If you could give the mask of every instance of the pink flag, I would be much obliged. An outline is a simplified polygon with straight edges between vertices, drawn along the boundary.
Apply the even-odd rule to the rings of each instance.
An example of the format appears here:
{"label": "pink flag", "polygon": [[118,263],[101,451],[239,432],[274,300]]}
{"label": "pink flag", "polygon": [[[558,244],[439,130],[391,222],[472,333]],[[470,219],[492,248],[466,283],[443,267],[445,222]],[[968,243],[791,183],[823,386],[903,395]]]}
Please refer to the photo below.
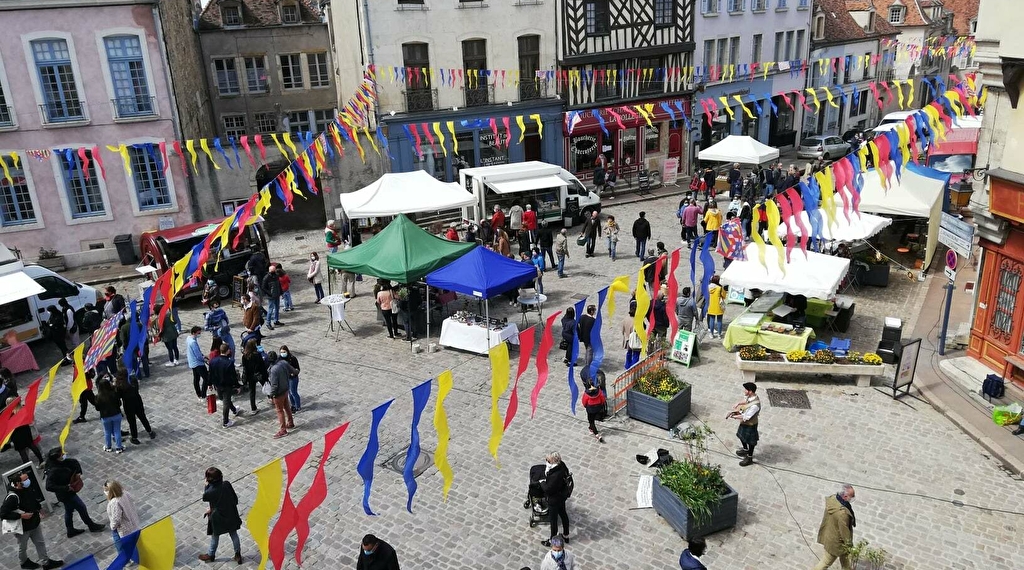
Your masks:
{"label": "pink flag", "polygon": [[678,283],[675,274],[675,272],[679,264],[680,254],[680,249],[678,248],[671,252],[669,259],[668,284],[667,282],[668,292],[667,315],[668,315],[670,328],[670,335],[668,339],[670,343],[674,341],[678,328],[678,320],[675,309],[677,305],[678,289]]}
{"label": "pink flag", "polygon": [[172,141],[172,147],[175,152],[179,158],[180,163],[183,173],[186,178],[188,177],[188,170],[186,161],[179,141],[175,140],[176,141]]}
{"label": "pink flag", "polygon": [[249,145],[248,136],[243,134],[240,138],[240,142],[243,149],[247,158],[254,169],[258,168]]}
{"label": "pink flag", "polygon": [[168,156],[166,150],[166,142],[159,142],[158,145],[163,163],[163,170],[166,175],[168,167]]}
{"label": "pink flag", "polygon": [[106,175],[105,170],[99,148],[98,146],[94,146],[91,151],[91,155],[96,164],[99,168],[100,174],[104,181],[106,180]]}
{"label": "pink flag", "polygon": [[561,315],[561,310],[551,315],[547,318],[541,341],[535,362],[536,369],[538,374],[537,381],[531,393],[531,418],[535,415],[539,393],[548,379],[548,355],[553,345],[553,325],[557,318]]}
{"label": "pink flag", "polygon": [[508,405],[505,413],[503,431],[507,431],[507,429],[518,410],[518,383],[520,378],[527,368],[532,354],[535,340],[535,325],[519,333],[519,362]]}
{"label": "pink flag", "polygon": [[89,164],[90,164],[88,155],[86,147],[79,147],[77,150],[77,154],[82,161],[81,165],[81,169],[83,174],[86,181],[89,181],[90,177],[89,170]]}
{"label": "pink flag", "polygon": [[291,497],[290,488],[295,478],[304,465],[312,450],[312,441],[286,455],[284,459],[287,469],[287,479],[282,508],[277,521],[269,537],[269,556],[275,567],[279,570],[283,568],[285,554],[284,550],[287,537],[295,527],[296,519],[296,509]]}
{"label": "pink flag", "polygon": [[254,137],[254,141],[258,149],[261,159],[264,164],[266,163],[266,149],[263,143],[262,135],[257,135]]}
{"label": "pink flag", "polygon": [[506,116],[507,117],[502,117],[502,121],[505,128],[506,139],[505,142],[505,148],[508,149],[512,138],[510,127],[510,118]]}
{"label": "pink flag", "polygon": [[780,211],[783,222],[786,227],[786,260],[788,264],[791,260],[791,252],[794,246],[794,241],[795,237],[793,231],[791,218],[794,214],[789,201],[785,198],[785,194],[780,194],[776,196],[775,201]]}
{"label": "pink flag", "polygon": [[350,423],[346,423],[326,433],[324,437],[324,450],[312,482],[306,494],[299,502],[295,510],[295,527],[297,538],[295,554],[295,559],[298,565],[302,565],[302,552],[310,531],[309,522],[309,515],[326,499],[328,488],[324,472],[324,468],[336,443],[344,434]]}
{"label": "pink flag", "polygon": [[[798,243],[806,258],[807,255],[807,246],[810,236],[810,231],[803,221],[802,216],[796,215],[795,220],[801,232],[801,236]],[[792,212],[797,213],[804,211],[804,204],[797,188],[795,187],[789,189],[784,193],[792,205]]]}

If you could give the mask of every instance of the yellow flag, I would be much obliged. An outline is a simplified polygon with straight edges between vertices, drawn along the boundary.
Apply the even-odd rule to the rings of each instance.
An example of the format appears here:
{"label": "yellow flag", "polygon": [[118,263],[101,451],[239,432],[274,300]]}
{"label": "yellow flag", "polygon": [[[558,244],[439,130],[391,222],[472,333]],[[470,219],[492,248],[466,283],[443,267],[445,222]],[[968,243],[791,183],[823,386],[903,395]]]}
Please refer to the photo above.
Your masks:
{"label": "yellow flag", "polygon": [[37,399],[37,403],[41,403],[49,399],[51,390],[54,382],[55,377],[61,366],[61,362],[59,362],[49,370],[49,377],[47,382]]}
{"label": "yellow flag", "polygon": [[774,246],[778,254],[778,266],[784,277],[786,273],[785,266],[785,260],[784,247],[778,233],[778,229],[781,222],[781,216],[777,205],[774,200],[769,199],[764,202],[767,216],[769,242]]}
{"label": "yellow flag", "polygon": [[7,180],[9,185],[13,185],[13,179],[10,174],[8,167],[2,156],[0,156],[0,168],[3,172],[3,177],[1,180]]}
{"label": "yellow flag", "polygon": [[203,151],[213,165],[215,169],[221,169],[214,158],[208,144],[208,140],[204,138],[200,140],[200,146]]}
{"label": "yellow flag", "polygon": [[732,95],[733,99],[739,103],[741,107],[747,116],[752,119],[755,117],[747,106],[744,104],[740,95]]}
{"label": "yellow flag", "polygon": [[532,114],[528,116],[530,119],[535,121],[536,125],[537,125],[539,138],[542,139],[543,137],[543,124],[541,120],[540,114]]}
{"label": "yellow flag", "polygon": [[[767,270],[766,261],[766,245],[759,231],[755,230],[751,232],[751,238],[757,247],[759,261],[763,267]],[[762,205],[756,205],[753,210],[753,219],[758,221]]]}
{"label": "yellow flag", "polygon": [[834,97],[830,90],[826,87],[824,85],[821,89],[824,91],[829,105],[836,108],[840,106],[835,102]]}
{"label": "yellow flag", "polygon": [[764,65],[763,70],[763,80],[766,80],[768,74],[775,63],[776,62],[770,61]]}
{"label": "yellow flag", "polygon": [[123,166],[127,174],[131,177],[132,173],[130,162],[130,157],[129,157],[126,145],[123,144],[119,145],[106,145],[106,147],[109,151],[118,153],[121,157]]}
{"label": "yellow flag", "polygon": [[909,127],[904,123],[898,123],[896,129],[899,140],[899,144],[901,155],[901,163],[904,168],[907,165],[911,157],[911,151],[909,141]]}
{"label": "yellow flag", "polygon": [[805,88],[805,92],[809,93],[813,101],[815,108],[815,114],[819,113],[820,109],[820,102],[818,99],[814,88]]}
{"label": "yellow flag", "polygon": [[522,143],[524,141],[525,133],[525,123],[522,115],[517,115],[515,118],[517,126],[519,127],[520,132],[519,136],[518,143]]}
{"label": "yellow flag", "polygon": [[[888,181],[883,170],[880,166],[879,157],[880,154],[877,146],[873,141],[869,141],[867,146],[870,153],[875,170],[879,177],[882,188],[886,190],[888,189]],[[885,159],[888,160],[887,156]]]}
{"label": "yellow flag", "polygon": [[902,82],[899,80],[893,80],[892,82],[897,91],[899,108],[902,110],[905,108],[904,103],[904,96],[902,88]]}
{"label": "yellow flag", "polygon": [[458,154],[459,147],[458,144],[458,140],[455,133],[454,125],[454,121],[446,121],[446,127],[452,139],[453,149],[454,154]]}
{"label": "yellow flag", "polygon": [[285,180],[286,184],[291,191],[295,194],[301,197],[304,197],[304,195],[299,187],[298,187],[295,175],[293,169],[287,167],[284,172],[285,176]]}
{"label": "yellow flag", "polygon": [[197,163],[197,159],[198,157],[194,145],[194,140],[190,139],[186,141],[186,149],[189,153],[192,167],[195,174],[198,174]]}
{"label": "yellow flag", "polygon": [[[264,187],[259,194],[259,198],[256,203],[255,208],[257,216],[262,216],[269,210],[271,203],[271,193],[269,188]],[[256,216],[253,216],[247,223],[247,225],[252,225],[256,220]]]}
{"label": "yellow flag", "polygon": [[278,512],[281,501],[282,476],[281,459],[277,458],[254,471],[258,484],[256,498],[246,518],[246,526],[249,531],[261,554],[258,570],[264,570],[269,557],[269,524],[271,520]]}
{"label": "yellow flag", "polygon": [[176,538],[172,519],[168,516],[142,529],[139,536],[137,544],[140,570],[170,570],[174,567],[176,544]]}
{"label": "yellow flag", "polygon": [[867,172],[867,158],[869,151],[867,145],[862,145],[860,149],[857,152],[858,160],[859,158],[861,169],[860,167],[861,172]]}
{"label": "yellow flag", "polygon": [[[288,148],[292,152],[294,157],[297,158],[299,154],[295,145],[293,141],[290,133],[287,132],[282,134],[283,139],[285,144]],[[286,154],[286,158],[288,157]]]}
{"label": "yellow flag", "polygon": [[271,137],[276,147],[280,153],[286,160],[289,156],[285,149],[282,145],[276,133],[271,133]]}
{"label": "yellow flag", "polygon": [[503,420],[498,407],[499,399],[508,388],[510,371],[508,348],[504,341],[489,349],[489,354],[492,378],[491,393],[492,404],[490,417],[491,425],[491,433],[488,448],[496,463],[500,469],[500,463],[498,459],[498,450],[503,434]]}
{"label": "yellow flag", "polygon": [[834,191],[834,179],[832,176],[831,166],[814,174],[819,186],[821,194],[821,204],[826,213],[827,220],[827,224],[830,229],[836,227],[836,207]]}
{"label": "yellow flag", "polygon": [[446,370],[438,376],[438,397],[435,405],[434,420],[434,425],[438,440],[434,458],[434,464],[443,477],[443,498],[446,502],[453,481],[453,471],[448,461],[447,456],[450,434],[447,417],[447,413],[444,407],[444,401],[452,389],[453,385],[452,371]]}
{"label": "yellow flag", "polygon": [[734,120],[734,113],[729,105],[728,100],[725,96],[719,96],[719,100],[722,104],[725,110],[729,114],[730,120]]}
{"label": "yellow flag", "polygon": [[609,291],[607,296],[608,316],[609,319],[613,317],[615,309],[615,292],[626,293],[630,292],[628,275],[623,275],[615,278],[609,286]]}
{"label": "yellow flag", "polygon": [[59,436],[59,444],[64,451],[66,441],[69,435],[77,404],[80,396],[87,386],[84,374],[83,352],[86,344],[82,343],[72,352],[72,359],[74,363],[75,376],[72,382],[71,386],[72,408],[64,427]]}
{"label": "yellow flag", "polygon": [[13,164],[15,168],[20,168],[20,160],[19,156],[17,152],[11,151],[9,155]]}
{"label": "yellow flag", "polygon": [[647,314],[651,303],[651,299],[645,287],[644,270],[647,266],[642,266],[638,272],[636,294],[637,307],[634,319],[634,329],[638,335],[641,341],[641,359],[646,358],[647,354],[647,332],[644,326],[644,318]]}
{"label": "yellow flag", "polygon": [[437,138],[445,156],[447,156],[447,149],[445,145],[445,137],[440,128],[440,123],[434,122],[432,124],[432,128]]}
{"label": "yellow flag", "polygon": [[364,126],[363,129],[364,134],[370,142],[372,147],[377,154],[380,155],[380,151],[375,141],[373,136],[368,132],[368,127]]}

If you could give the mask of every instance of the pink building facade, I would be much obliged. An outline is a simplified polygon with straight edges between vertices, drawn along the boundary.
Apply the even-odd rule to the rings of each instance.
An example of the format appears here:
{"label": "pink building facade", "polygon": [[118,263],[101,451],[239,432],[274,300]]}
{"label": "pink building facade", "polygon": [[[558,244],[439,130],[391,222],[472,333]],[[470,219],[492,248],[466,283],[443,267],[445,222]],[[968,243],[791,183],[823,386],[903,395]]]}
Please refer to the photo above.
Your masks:
{"label": "pink building facade", "polygon": [[0,152],[7,170],[0,172],[0,241],[10,248],[19,248],[27,260],[37,258],[40,248],[58,251],[70,266],[116,260],[113,237],[129,233],[136,245],[141,232],[193,222],[187,181],[172,150],[177,122],[156,2],[141,0],[54,0],[50,2],[0,0],[0,139]]}

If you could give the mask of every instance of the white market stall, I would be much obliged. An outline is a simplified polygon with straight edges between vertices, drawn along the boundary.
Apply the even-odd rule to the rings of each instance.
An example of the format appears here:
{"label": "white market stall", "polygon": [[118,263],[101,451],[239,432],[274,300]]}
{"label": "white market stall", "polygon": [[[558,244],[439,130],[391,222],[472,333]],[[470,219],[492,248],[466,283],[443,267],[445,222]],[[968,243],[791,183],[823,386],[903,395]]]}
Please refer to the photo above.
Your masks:
{"label": "white market stall", "polygon": [[779,150],[764,144],[749,136],[730,135],[721,141],[699,152],[697,157],[703,161],[740,163],[745,164],[759,164],[778,159],[779,155]]}
{"label": "white market stall", "polygon": [[808,251],[805,258],[804,252],[798,249],[792,250],[791,261],[785,264],[785,274],[780,269],[778,263],[778,251],[769,244],[765,244],[765,265],[760,264],[757,244],[747,244],[745,251],[748,259],[733,261],[721,276],[721,284],[742,289],[755,289],[800,295],[810,298],[829,299],[837,292],[840,283],[846,275],[851,260]]}
{"label": "white market stall", "polygon": [[340,194],[340,204],[348,218],[362,218],[454,209],[474,205],[475,197],[457,184],[441,182],[424,171],[418,170],[413,172],[385,174],[373,183],[357,191]]}
{"label": "white market stall", "polygon": [[[892,219],[863,212],[859,214],[850,211],[849,216],[850,220],[848,222],[840,207],[836,209],[836,222],[833,226],[828,223],[828,218],[824,209],[819,209],[822,221],[822,237],[829,241],[852,242],[868,239],[879,233],[883,229],[892,224]],[[810,229],[810,223],[806,211],[800,211],[799,216],[799,225],[795,215],[789,218],[793,233],[797,237],[801,237],[800,223],[804,227]],[[778,231],[780,236],[786,236],[786,224],[780,224]]]}

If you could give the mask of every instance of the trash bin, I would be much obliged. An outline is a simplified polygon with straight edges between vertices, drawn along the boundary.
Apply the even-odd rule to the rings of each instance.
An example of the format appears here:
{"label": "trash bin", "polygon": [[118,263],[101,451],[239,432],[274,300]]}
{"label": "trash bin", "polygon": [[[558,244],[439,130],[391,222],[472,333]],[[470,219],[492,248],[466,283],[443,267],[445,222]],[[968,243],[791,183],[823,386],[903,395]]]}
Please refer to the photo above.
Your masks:
{"label": "trash bin", "polygon": [[137,260],[134,250],[132,234],[121,234],[114,237],[113,242],[116,248],[120,262],[123,265],[135,264]]}

